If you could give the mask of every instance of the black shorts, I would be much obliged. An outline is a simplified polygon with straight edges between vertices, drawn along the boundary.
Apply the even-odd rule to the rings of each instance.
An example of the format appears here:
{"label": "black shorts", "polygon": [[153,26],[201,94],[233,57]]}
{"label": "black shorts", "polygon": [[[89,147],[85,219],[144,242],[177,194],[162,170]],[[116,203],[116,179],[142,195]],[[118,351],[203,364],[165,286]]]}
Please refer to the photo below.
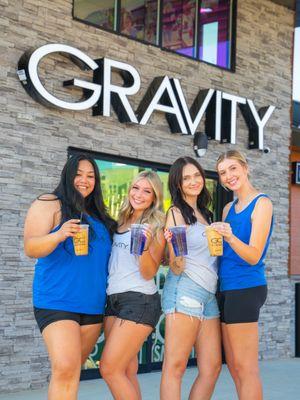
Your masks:
{"label": "black shorts", "polygon": [[71,312],[67,311],[44,309],[34,307],[34,315],[41,333],[48,325],[54,322],[62,320],[72,320],[76,322],[80,325],[89,325],[101,323],[103,322],[103,314],[87,314]]}
{"label": "black shorts", "polygon": [[160,295],[157,293],[150,295],[132,291],[114,294],[107,296],[107,303],[105,312],[105,316],[114,316],[121,319],[136,322],[136,323],[150,325],[154,329],[161,315],[161,308]]}
{"label": "black shorts", "polygon": [[243,289],[231,290],[220,292],[218,296],[221,322],[228,324],[257,322],[258,321],[260,309],[266,300],[267,294],[267,285]]}

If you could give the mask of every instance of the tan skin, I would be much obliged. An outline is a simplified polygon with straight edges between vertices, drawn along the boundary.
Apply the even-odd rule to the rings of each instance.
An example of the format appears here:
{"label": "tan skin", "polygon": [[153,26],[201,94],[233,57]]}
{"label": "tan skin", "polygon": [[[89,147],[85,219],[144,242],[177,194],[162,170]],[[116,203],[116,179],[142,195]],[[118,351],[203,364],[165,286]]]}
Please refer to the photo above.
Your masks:
{"label": "tan skin", "polygon": [[[186,368],[188,359],[194,345],[195,346],[197,357],[198,375],[193,385],[189,396],[189,400],[210,400],[221,368],[221,344],[220,325],[219,318],[201,321],[197,318],[192,318],[188,315],[176,311],[174,315],[169,313],[166,317],[165,352],[163,366],[161,385],[161,400],[181,400],[181,386],[182,378]],[[187,164],[183,170],[183,176],[181,189],[185,200],[194,210],[197,220],[201,223],[207,225],[207,222],[197,208],[196,202],[198,196],[203,188],[204,181],[198,169],[193,164]],[[175,274],[181,273],[185,267],[184,257],[175,257],[171,243],[171,232],[167,229],[174,226],[174,220],[170,211],[167,216],[166,229],[165,236],[168,243],[168,247],[170,256],[170,266]],[[180,210],[173,208],[174,213],[177,225],[186,225]]]}
{"label": "tan skin", "polygon": [[[86,360],[93,348],[99,336],[102,324],[87,325],[81,326],[74,321],[67,320],[63,320],[49,324],[43,331],[42,335],[48,351],[51,364],[51,378],[48,393],[48,400],[55,400],[60,399],[69,400],[76,400],[78,390],[81,366]],[[26,217],[24,231],[24,247],[26,255],[33,258],[45,257],[55,250],[59,243],[63,242],[69,237],[73,237],[80,229],[78,225],[79,219],[72,219],[66,222],[56,231],[52,233],[51,230],[60,224],[61,217],[60,204],[53,195],[46,195],[41,198],[49,201],[44,201],[38,200],[34,201],[29,210]],[[74,186],[84,197],[88,196],[94,189],[95,183],[95,179],[93,167],[88,160],[81,160],[79,164],[77,175],[74,180]]]}
{"label": "tan skin", "polygon": [[[142,345],[153,329],[148,325],[138,324],[134,322],[113,317],[106,317],[104,326],[106,342],[100,363],[100,371],[102,376],[108,385],[115,400],[141,400],[141,393],[137,378],[138,361],[137,355]],[[144,233],[147,239],[145,246],[146,251],[139,257],[139,266],[141,274],[143,278],[149,280],[153,278],[157,272],[162,258],[165,245],[165,241],[162,230],[158,235],[158,239],[153,237],[151,228],[148,224],[145,229]],[[118,227],[119,232],[124,232],[130,229],[131,224],[139,222],[144,210],[150,207],[154,199],[154,193],[151,185],[147,179],[139,179],[132,187],[129,193],[129,200],[133,209],[133,213],[130,219],[124,224]]]}
{"label": "tan skin", "polygon": [[[258,322],[246,323],[228,324],[222,323],[222,334],[227,364],[235,383],[238,395],[240,400],[259,400],[263,399],[262,387],[259,373],[258,356],[259,345]],[[243,259],[251,265],[255,265],[260,259],[264,249],[267,240],[271,225],[273,209],[271,201],[267,198],[260,198],[257,202],[251,217],[252,225],[250,240],[249,244],[245,244],[234,235],[229,224],[224,222],[219,222],[212,225],[224,238],[230,245],[233,250]],[[238,160],[232,159],[226,159],[218,164],[218,171],[221,183],[234,192],[238,199],[238,202],[235,207],[236,212],[241,212],[259,193],[251,184],[248,177],[248,166],[241,164]],[[224,207],[222,220],[224,221],[227,215],[231,205],[231,203]]]}

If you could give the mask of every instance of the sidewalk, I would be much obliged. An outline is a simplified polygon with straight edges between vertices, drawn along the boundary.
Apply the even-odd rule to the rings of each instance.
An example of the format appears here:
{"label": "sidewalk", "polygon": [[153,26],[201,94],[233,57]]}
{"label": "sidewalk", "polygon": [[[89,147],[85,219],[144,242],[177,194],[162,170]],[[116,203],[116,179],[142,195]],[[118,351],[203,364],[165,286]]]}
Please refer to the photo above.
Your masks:
{"label": "sidewalk", "polygon": [[[300,399],[300,358],[296,359],[268,361],[264,361],[260,363],[262,377],[264,389],[264,400],[296,400]],[[80,383],[79,400],[113,400],[102,378],[96,380],[84,381]],[[141,386],[143,396],[143,400],[159,400],[159,394],[160,372],[139,375],[139,379]],[[214,393],[212,400],[237,400],[232,382],[226,367],[224,365]],[[46,394],[47,390],[28,391],[11,394],[0,395],[0,400],[46,400],[47,396]],[[186,372],[182,387],[182,400],[187,400],[190,387],[197,373],[196,368],[189,368]]]}

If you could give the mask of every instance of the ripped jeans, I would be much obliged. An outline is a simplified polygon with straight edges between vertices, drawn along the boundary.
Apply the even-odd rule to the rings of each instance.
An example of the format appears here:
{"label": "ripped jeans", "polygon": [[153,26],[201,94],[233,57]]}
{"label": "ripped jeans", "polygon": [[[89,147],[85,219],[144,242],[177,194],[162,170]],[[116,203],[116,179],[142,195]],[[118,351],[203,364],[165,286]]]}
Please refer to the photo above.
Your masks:
{"label": "ripped jeans", "polygon": [[167,314],[177,312],[196,317],[202,320],[205,319],[213,319],[219,317],[219,310],[216,299],[215,294],[208,291],[188,277],[184,272],[179,275],[175,275],[170,269],[167,275],[162,296],[162,308],[164,313]]}

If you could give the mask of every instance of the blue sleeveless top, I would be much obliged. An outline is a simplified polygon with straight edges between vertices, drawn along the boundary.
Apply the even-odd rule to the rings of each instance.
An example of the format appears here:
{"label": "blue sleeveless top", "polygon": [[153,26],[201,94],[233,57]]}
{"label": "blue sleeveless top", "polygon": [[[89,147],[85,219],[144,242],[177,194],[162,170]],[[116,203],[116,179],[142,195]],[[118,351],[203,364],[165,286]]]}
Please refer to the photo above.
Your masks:
{"label": "blue sleeveless top", "polygon": [[[106,290],[108,270],[108,262],[111,250],[111,240],[108,231],[103,223],[89,216],[85,216],[89,225],[92,226],[94,233],[90,239],[89,244],[89,254],[85,256],[76,256],[74,252],[73,239],[69,238],[59,244],[52,253],[45,257],[37,259],[33,283],[33,303],[34,307],[90,314],[103,314],[106,300]],[[60,225],[59,225],[50,232],[58,231]]]}
{"label": "blue sleeveless top", "polygon": [[[224,246],[223,255],[220,259],[219,269],[220,291],[248,288],[267,284],[264,269],[264,261],[269,244],[273,226],[273,216],[270,231],[260,261],[255,265],[251,265],[237,255],[228,243],[224,240]],[[264,194],[259,194],[240,212],[236,214],[235,205],[238,199],[234,200],[231,206],[225,221],[226,222],[230,223],[234,235],[244,243],[249,244],[250,240],[252,226],[251,215],[259,198],[264,197],[269,197]]]}

